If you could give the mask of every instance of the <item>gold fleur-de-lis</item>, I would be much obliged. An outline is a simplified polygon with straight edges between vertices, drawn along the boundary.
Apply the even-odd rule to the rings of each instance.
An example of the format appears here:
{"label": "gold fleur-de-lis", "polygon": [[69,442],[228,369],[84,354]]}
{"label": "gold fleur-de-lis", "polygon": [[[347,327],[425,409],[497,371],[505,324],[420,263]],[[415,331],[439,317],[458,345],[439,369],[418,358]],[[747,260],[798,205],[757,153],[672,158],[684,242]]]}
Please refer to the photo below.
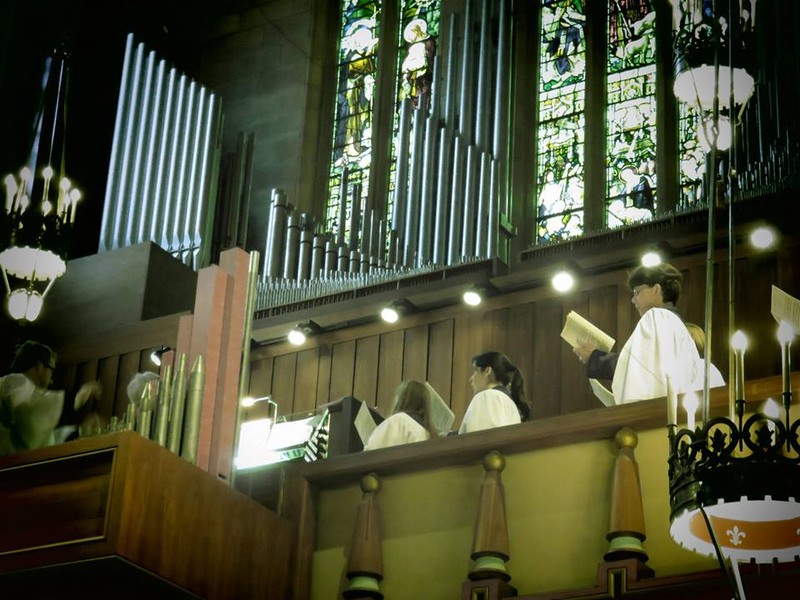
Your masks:
{"label": "gold fleur-de-lis", "polygon": [[[742,544],[742,540],[746,537],[746,533],[739,529],[738,525],[734,525],[733,529],[726,530],[726,534],[729,536],[731,544],[735,546]],[[800,534],[800,529],[798,529],[798,534]]]}

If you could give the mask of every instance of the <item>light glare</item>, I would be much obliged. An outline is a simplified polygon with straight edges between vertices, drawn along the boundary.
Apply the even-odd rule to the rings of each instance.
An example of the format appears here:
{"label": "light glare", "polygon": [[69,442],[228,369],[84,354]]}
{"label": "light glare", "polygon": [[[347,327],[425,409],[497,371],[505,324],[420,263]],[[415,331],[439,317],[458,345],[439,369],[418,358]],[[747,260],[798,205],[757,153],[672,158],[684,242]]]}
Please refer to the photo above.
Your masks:
{"label": "light glare", "polygon": [[561,292],[565,292],[570,290],[574,285],[574,280],[573,276],[569,273],[565,271],[560,271],[554,276],[552,280],[552,284],[555,290]]}

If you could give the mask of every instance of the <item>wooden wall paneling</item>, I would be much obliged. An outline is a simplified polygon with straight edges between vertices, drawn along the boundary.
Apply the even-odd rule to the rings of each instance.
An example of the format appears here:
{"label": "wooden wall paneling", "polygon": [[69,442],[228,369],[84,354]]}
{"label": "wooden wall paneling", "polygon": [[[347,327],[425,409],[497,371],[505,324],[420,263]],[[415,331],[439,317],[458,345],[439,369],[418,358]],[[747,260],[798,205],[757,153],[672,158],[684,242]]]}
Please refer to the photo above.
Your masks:
{"label": "wooden wall paneling", "polygon": [[747,335],[748,345],[745,355],[745,379],[761,378],[781,373],[780,349],[777,339],[777,325],[771,314],[771,284],[778,279],[778,268],[775,253],[769,253],[762,255],[756,255],[743,259],[737,259],[735,275],[736,328],[741,330]]}
{"label": "wooden wall paneling", "polygon": [[403,380],[417,379],[415,380],[425,381],[427,377],[429,325],[426,323],[405,330],[404,335],[403,368],[402,376]]}
{"label": "wooden wall paneling", "polygon": [[536,303],[535,310],[536,348],[534,358],[534,372],[533,383],[530,387],[533,400],[532,413],[533,418],[549,417],[560,414],[561,410],[561,369],[554,365],[554,356],[558,356],[561,351],[560,345],[564,343],[560,336],[563,320],[561,302],[559,298],[549,298]]}
{"label": "wooden wall paneling", "polygon": [[76,363],[72,363],[65,366],[62,371],[61,387],[67,392],[67,396],[74,395],[77,391],[76,381],[78,366]]}
{"label": "wooden wall paneling", "polygon": [[[508,308],[504,307],[499,309],[488,310],[484,312],[480,323],[482,344],[481,351],[498,351],[507,353],[508,313]],[[517,359],[511,356],[512,362]]]}
{"label": "wooden wall paneling", "polygon": [[393,406],[395,389],[402,380],[403,362],[404,330],[397,330],[380,335],[378,368],[377,395],[376,408],[385,417],[390,416]]}
{"label": "wooden wall paneling", "polygon": [[319,361],[317,385],[316,396],[316,407],[329,403],[332,359],[332,349],[330,345],[326,344],[319,345]]}
{"label": "wooden wall paneling", "polygon": [[[618,293],[620,288],[612,285],[598,288],[592,291],[588,298],[587,318],[603,330],[613,336],[618,329],[619,305],[629,301],[629,296],[625,295],[620,299]],[[579,410],[602,407],[602,403],[592,393],[586,377],[586,367],[578,361],[574,355],[570,358],[578,364],[580,373],[586,378],[581,392],[583,400],[579,402]],[[617,339],[612,351],[619,352],[627,339]],[[602,382],[610,389],[610,382]],[[571,354],[573,350],[567,345]]]}
{"label": "wooden wall paneling", "polygon": [[681,315],[685,321],[695,323],[702,327],[704,326],[705,311],[706,268],[704,264],[690,266],[688,269],[682,270],[683,278],[681,297],[677,304],[677,308]]}
{"label": "wooden wall paneling", "polygon": [[262,358],[252,363],[250,368],[249,393],[251,397],[261,397],[270,394],[272,389],[273,357]]}
{"label": "wooden wall paneling", "polygon": [[274,360],[271,395],[273,400],[278,404],[279,415],[289,415],[297,412],[294,405],[296,372],[297,364],[297,353],[291,353],[279,356],[276,356]]}
{"label": "wooden wall paneling", "polygon": [[312,348],[299,352],[297,356],[294,391],[294,412],[309,412],[314,411],[316,404],[316,394],[318,378],[319,362],[319,348]]}
{"label": "wooden wall paneling", "polygon": [[120,417],[124,416],[129,401],[127,393],[127,387],[133,376],[138,372],[139,362],[139,352],[135,351],[122,354],[119,359],[119,366],[117,376],[114,401],[113,410],[113,415]]}
{"label": "wooden wall paneling", "polygon": [[120,357],[116,355],[101,359],[98,364],[97,379],[100,383],[102,390],[98,411],[103,421],[107,422],[114,413],[115,405],[115,398],[119,368]]}
{"label": "wooden wall paneling", "polygon": [[472,371],[471,359],[483,350],[480,323],[483,313],[478,311],[470,310],[463,312],[456,316],[454,323],[454,344],[451,391],[451,408],[455,414],[454,428],[458,428],[468,405],[473,395],[469,382]]}
{"label": "wooden wall paneling", "polygon": [[356,343],[354,339],[347,341],[334,344],[332,348],[330,382],[328,401],[334,401],[344,396],[353,395],[354,370]]}
{"label": "wooden wall paneling", "polygon": [[631,302],[631,292],[627,283],[627,273],[623,272],[618,272],[617,277],[616,293],[617,299],[617,333],[607,332],[617,340],[616,349],[620,350],[631,335],[640,317]]}
{"label": "wooden wall paneling", "polygon": [[360,400],[364,401],[370,406],[376,406],[380,339],[378,335],[374,335],[356,340],[354,372],[353,395]]}
{"label": "wooden wall paneling", "polygon": [[427,380],[442,398],[446,404],[450,405],[453,360],[454,324],[453,319],[430,323],[427,375]]}
{"label": "wooden wall paneling", "polygon": [[532,404],[536,399],[532,397],[534,370],[534,357],[537,351],[537,334],[534,328],[535,303],[527,303],[508,307],[508,321],[509,325],[505,350],[507,354],[520,370],[525,381],[525,389],[528,402]]}
{"label": "wooden wall paneling", "polygon": [[[572,347],[561,338],[559,328],[558,351],[554,348],[547,353],[553,362],[552,368],[560,373],[559,395],[561,400],[560,405],[560,413],[565,414],[598,407],[597,402],[590,390],[584,366],[574,353]],[[611,331],[599,323],[592,317],[590,307],[590,299],[599,293],[599,289],[594,289],[588,292],[564,296],[561,308],[561,329],[569,312],[574,311],[583,316],[606,331]],[[601,320],[607,323],[612,320],[607,317]],[[542,343],[537,337],[537,343]]]}

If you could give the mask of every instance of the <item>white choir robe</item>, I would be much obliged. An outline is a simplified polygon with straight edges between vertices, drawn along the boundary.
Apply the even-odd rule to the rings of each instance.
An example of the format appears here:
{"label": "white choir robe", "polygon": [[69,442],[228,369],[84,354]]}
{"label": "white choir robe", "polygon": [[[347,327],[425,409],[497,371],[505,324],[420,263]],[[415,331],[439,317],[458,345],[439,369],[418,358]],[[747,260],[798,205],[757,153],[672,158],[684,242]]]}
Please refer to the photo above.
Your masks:
{"label": "white choir robe", "polygon": [[64,391],[50,391],[39,388],[24,374],[14,373],[0,378],[0,454],[6,454],[27,449],[37,448],[54,443],[53,431],[60,418],[63,407]]}
{"label": "white choir robe", "polygon": [[508,425],[517,424],[521,422],[519,411],[516,405],[508,395],[498,390],[490,388],[477,393],[473,398],[468,407],[458,433],[465,433],[493,428]]}
{"label": "white choir robe", "polygon": [[407,414],[400,412],[392,415],[377,426],[370,436],[363,450],[371,450],[409,443],[428,440],[430,436],[429,432],[413,418]]}
{"label": "white choir robe", "polygon": [[661,308],[651,308],[642,316],[633,332],[620,353],[612,383],[612,390],[617,404],[621,404],[667,396],[666,386],[667,376],[671,376],[674,392],[679,394],[695,388],[694,384],[698,379],[697,367],[699,359],[698,351],[683,321],[672,311]]}

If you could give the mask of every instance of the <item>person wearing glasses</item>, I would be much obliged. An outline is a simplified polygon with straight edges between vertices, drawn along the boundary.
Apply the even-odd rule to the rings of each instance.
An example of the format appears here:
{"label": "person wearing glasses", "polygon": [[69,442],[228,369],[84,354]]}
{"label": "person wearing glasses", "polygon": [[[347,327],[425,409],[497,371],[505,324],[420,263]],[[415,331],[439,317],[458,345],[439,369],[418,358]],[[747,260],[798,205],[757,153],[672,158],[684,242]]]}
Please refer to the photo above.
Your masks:
{"label": "person wearing glasses", "polygon": [[[0,455],[51,445],[55,442],[54,431],[60,419],[64,403],[64,391],[49,390],[56,365],[57,355],[49,346],[33,341],[26,341],[18,347],[10,367],[10,374],[0,378]],[[79,398],[85,400],[99,393],[99,384],[92,382],[82,386],[76,397],[76,403]]]}
{"label": "person wearing glasses", "polygon": [[697,369],[700,359],[696,346],[676,308],[681,291],[682,275],[676,268],[666,262],[652,267],[639,266],[630,273],[628,283],[632,293],[631,301],[641,317],[632,334],[619,353],[604,352],[589,343],[574,348],[574,352],[586,366],[588,378],[611,380],[615,403],[620,404],[666,396],[668,376],[676,393],[681,393],[691,389],[698,376]]}

